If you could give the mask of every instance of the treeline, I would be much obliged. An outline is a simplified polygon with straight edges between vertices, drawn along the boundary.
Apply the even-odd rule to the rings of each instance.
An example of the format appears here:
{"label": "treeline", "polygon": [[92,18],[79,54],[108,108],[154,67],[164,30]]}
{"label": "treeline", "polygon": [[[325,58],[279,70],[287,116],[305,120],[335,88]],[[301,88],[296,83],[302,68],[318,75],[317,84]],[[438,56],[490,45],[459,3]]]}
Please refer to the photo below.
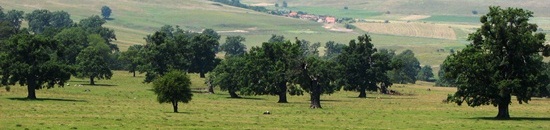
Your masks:
{"label": "treeline", "polygon": [[240,0],[211,0],[211,1],[220,3],[228,5],[242,8],[249,9],[260,12],[268,12],[269,10],[264,7],[258,6],[251,6],[244,4],[240,3]]}
{"label": "treeline", "polygon": [[[28,86],[28,99],[36,99],[35,90],[43,88],[50,88],[57,84],[61,86],[72,76],[90,79],[90,84],[94,85],[94,79],[108,79],[112,77],[111,66],[117,63],[117,59],[114,57],[119,51],[117,45],[111,42],[117,38],[113,30],[101,26],[107,22],[98,16],[94,15],[83,19],[78,22],[73,22],[68,13],[63,11],[36,10],[25,14],[23,11],[11,10],[6,13],[0,7],[0,62],[1,82],[2,86],[18,84]],[[28,28],[21,28],[21,24],[24,20],[28,22]],[[9,86],[5,88],[9,90]]]}

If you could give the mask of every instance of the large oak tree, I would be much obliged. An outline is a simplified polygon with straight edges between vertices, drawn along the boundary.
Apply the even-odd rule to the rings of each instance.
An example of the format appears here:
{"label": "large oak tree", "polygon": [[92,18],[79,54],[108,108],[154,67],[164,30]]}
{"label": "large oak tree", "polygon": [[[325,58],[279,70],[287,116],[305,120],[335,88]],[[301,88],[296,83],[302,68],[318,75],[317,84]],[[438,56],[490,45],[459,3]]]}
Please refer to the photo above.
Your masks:
{"label": "large oak tree", "polygon": [[70,78],[69,66],[60,61],[61,53],[55,51],[61,46],[55,41],[40,35],[34,35],[23,33],[12,36],[6,41],[3,42],[0,50],[0,64],[2,67],[2,85],[13,85],[17,83],[22,86],[27,86],[28,92],[27,99],[37,99],[35,90],[43,88],[51,88],[57,84],[61,86]]}
{"label": "large oak tree", "polygon": [[455,84],[458,88],[457,92],[449,97],[449,100],[455,102],[459,105],[465,102],[472,107],[491,104],[498,108],[498,114],[495,118],[504,119],[509,119],[509,107],[513,94],[519,103],[528,103],[536,90],[547,83],[548,76],[541,73],[544,69],[541,55],[550,56],[550,45],[544,45],[545,37],[544,33],[536,33],[537,29],[537,25],[528,22],[533,15],[531,11],[515,8],[511,8],[503,9],[499,7],[490,7],[489,12],[480,19],[482,26],[475,32],[469,35],[470,44],[463,50],[455,54],[450,55],[444,62],[445,67],[445,76],[456,80]]}

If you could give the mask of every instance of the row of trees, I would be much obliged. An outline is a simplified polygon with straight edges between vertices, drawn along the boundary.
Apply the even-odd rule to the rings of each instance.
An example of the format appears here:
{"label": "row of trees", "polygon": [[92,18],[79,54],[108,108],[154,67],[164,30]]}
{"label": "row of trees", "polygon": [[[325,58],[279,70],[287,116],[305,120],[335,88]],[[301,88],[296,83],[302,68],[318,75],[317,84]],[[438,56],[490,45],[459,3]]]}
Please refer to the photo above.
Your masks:
{"label": "row of trees", "polygon": [[[36,10],[30,13],[26,14],[22,11],[12,10],[5,13],[0,8],[0,67],[1,81],[2,85],[13,85],[17,83],[28,88],[28,99],[36,99],[35,90],[43,88],[50,88],[56,85],[63,86],[66,81],[73,75],[80,78],[90,78],[90,84],[94,84],[94,79],[109,79],[112,75],[109,65],[112,53],[118,51],[118,47],[110,41],[117,39],[113,30],[101,26],[106,22],[97,15],[83,19],[78,23],[74,23],[67,12],[61,11],[51,12],[47,10]],[[26,20],[29,28],[21,28],[21,21]]]}
{"label": "row of trees", "polygon": [[[287,103],[287,93],[291,95],[301,95],[305,92],[311,94],[311,108],[321,108],[320,99],[320,95],[325,94],[330,94],[343,88],[348,91],[360,91],[359,98],[366,98],[366,91],[379,91],[383,93],[388,93],[387,88],[391,86],[393,82],[404,83],[415,83],[417,74],[420,70],[420,66],[412,51],[408,50],[396,55],[394,51],[382,49],[379,51],[374,47],[369,36],[365,35],[359,36],[357,40],[351,40],[349,45],[338,44],[331,41],[325,44],[326,51],[324,56],[320,56],[317,49],[320,47],[320,43],[311,43],[308,41],[295,39],[294,43],[287,40],[283,36],[273,35],[268,41],[263,43],[261,47],[252,47],[249,52],[241,51],[230,51],[233,50],[241,50],[247,47],[234,47],[239,49],[222,49],[226,54],[226,59],[222,61],[212,72],[209,76],[208,81],[214,86],[219,86],[221,90],[228,91],[233,98],[239,98],[237,92],[246,95],[275,95],[279,96],[278,103]],[[243,44],[238,42],[245,40],[241,37],[228,37],[227,42],[222,46],[236,46]]]}

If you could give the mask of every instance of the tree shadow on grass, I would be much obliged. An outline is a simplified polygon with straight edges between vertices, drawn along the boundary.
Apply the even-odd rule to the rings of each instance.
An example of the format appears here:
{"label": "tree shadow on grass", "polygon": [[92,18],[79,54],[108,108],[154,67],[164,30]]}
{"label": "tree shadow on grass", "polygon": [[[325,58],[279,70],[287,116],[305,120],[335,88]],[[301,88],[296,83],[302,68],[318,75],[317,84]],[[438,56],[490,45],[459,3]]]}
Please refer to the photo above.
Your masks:
{"label": "tree shadow on grass", "polygon": [[369,97],[365,98],[353,97],[349,97],[347,98],[352,98],[367,99],[416,99],[418,98],[408,97],[396,97],[398,98],[394,97]]}
{"label": "tree shadow on grass", "polygon": [[193,114],[189,112],[177,112],[179,113],[171,112],[164,112],[167,114]]}
{"label": "tree shadow on grass", "polygon": [[70,102],[89,102],[85,100],[80,100],[68,99],[64,99],[48,98],[40,98],[32,100],[27,98],[8,98],[6,99],[21,101],[55,101]]}
{"label": "tree shadow on grass", "polygon": [[104,84],[97,84],[93,85],[89,84],[83,84],[81,85],[92,86],[100,86],[109,87],[116,86],[118,85]]}
{"label": "tree shadow on grass", "polygon": [[473,118],[466,118],[469,119],[484,120],[501,121],[550,121],[550,117],[512,117],[509,119],[498,119],[494,117],[475,117]]}
{"label": "tree shadow on grass", "polygon": [[238,98],[226,97],[228,99],[237,99],[252,100],[266,100],[264,98],[260,98],[250,97],[240,97]]}

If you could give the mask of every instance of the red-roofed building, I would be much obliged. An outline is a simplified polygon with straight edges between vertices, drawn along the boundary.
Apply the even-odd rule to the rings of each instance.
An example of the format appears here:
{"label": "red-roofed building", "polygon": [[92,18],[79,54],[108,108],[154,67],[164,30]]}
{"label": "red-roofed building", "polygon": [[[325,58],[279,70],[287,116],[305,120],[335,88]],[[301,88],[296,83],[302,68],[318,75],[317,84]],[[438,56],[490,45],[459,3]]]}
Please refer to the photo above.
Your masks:
{"label": "red-roofed building", "polygon": [[325,22],[328,23],[336,23],[336,18],[334,17],[328,16],[325,18]]}

